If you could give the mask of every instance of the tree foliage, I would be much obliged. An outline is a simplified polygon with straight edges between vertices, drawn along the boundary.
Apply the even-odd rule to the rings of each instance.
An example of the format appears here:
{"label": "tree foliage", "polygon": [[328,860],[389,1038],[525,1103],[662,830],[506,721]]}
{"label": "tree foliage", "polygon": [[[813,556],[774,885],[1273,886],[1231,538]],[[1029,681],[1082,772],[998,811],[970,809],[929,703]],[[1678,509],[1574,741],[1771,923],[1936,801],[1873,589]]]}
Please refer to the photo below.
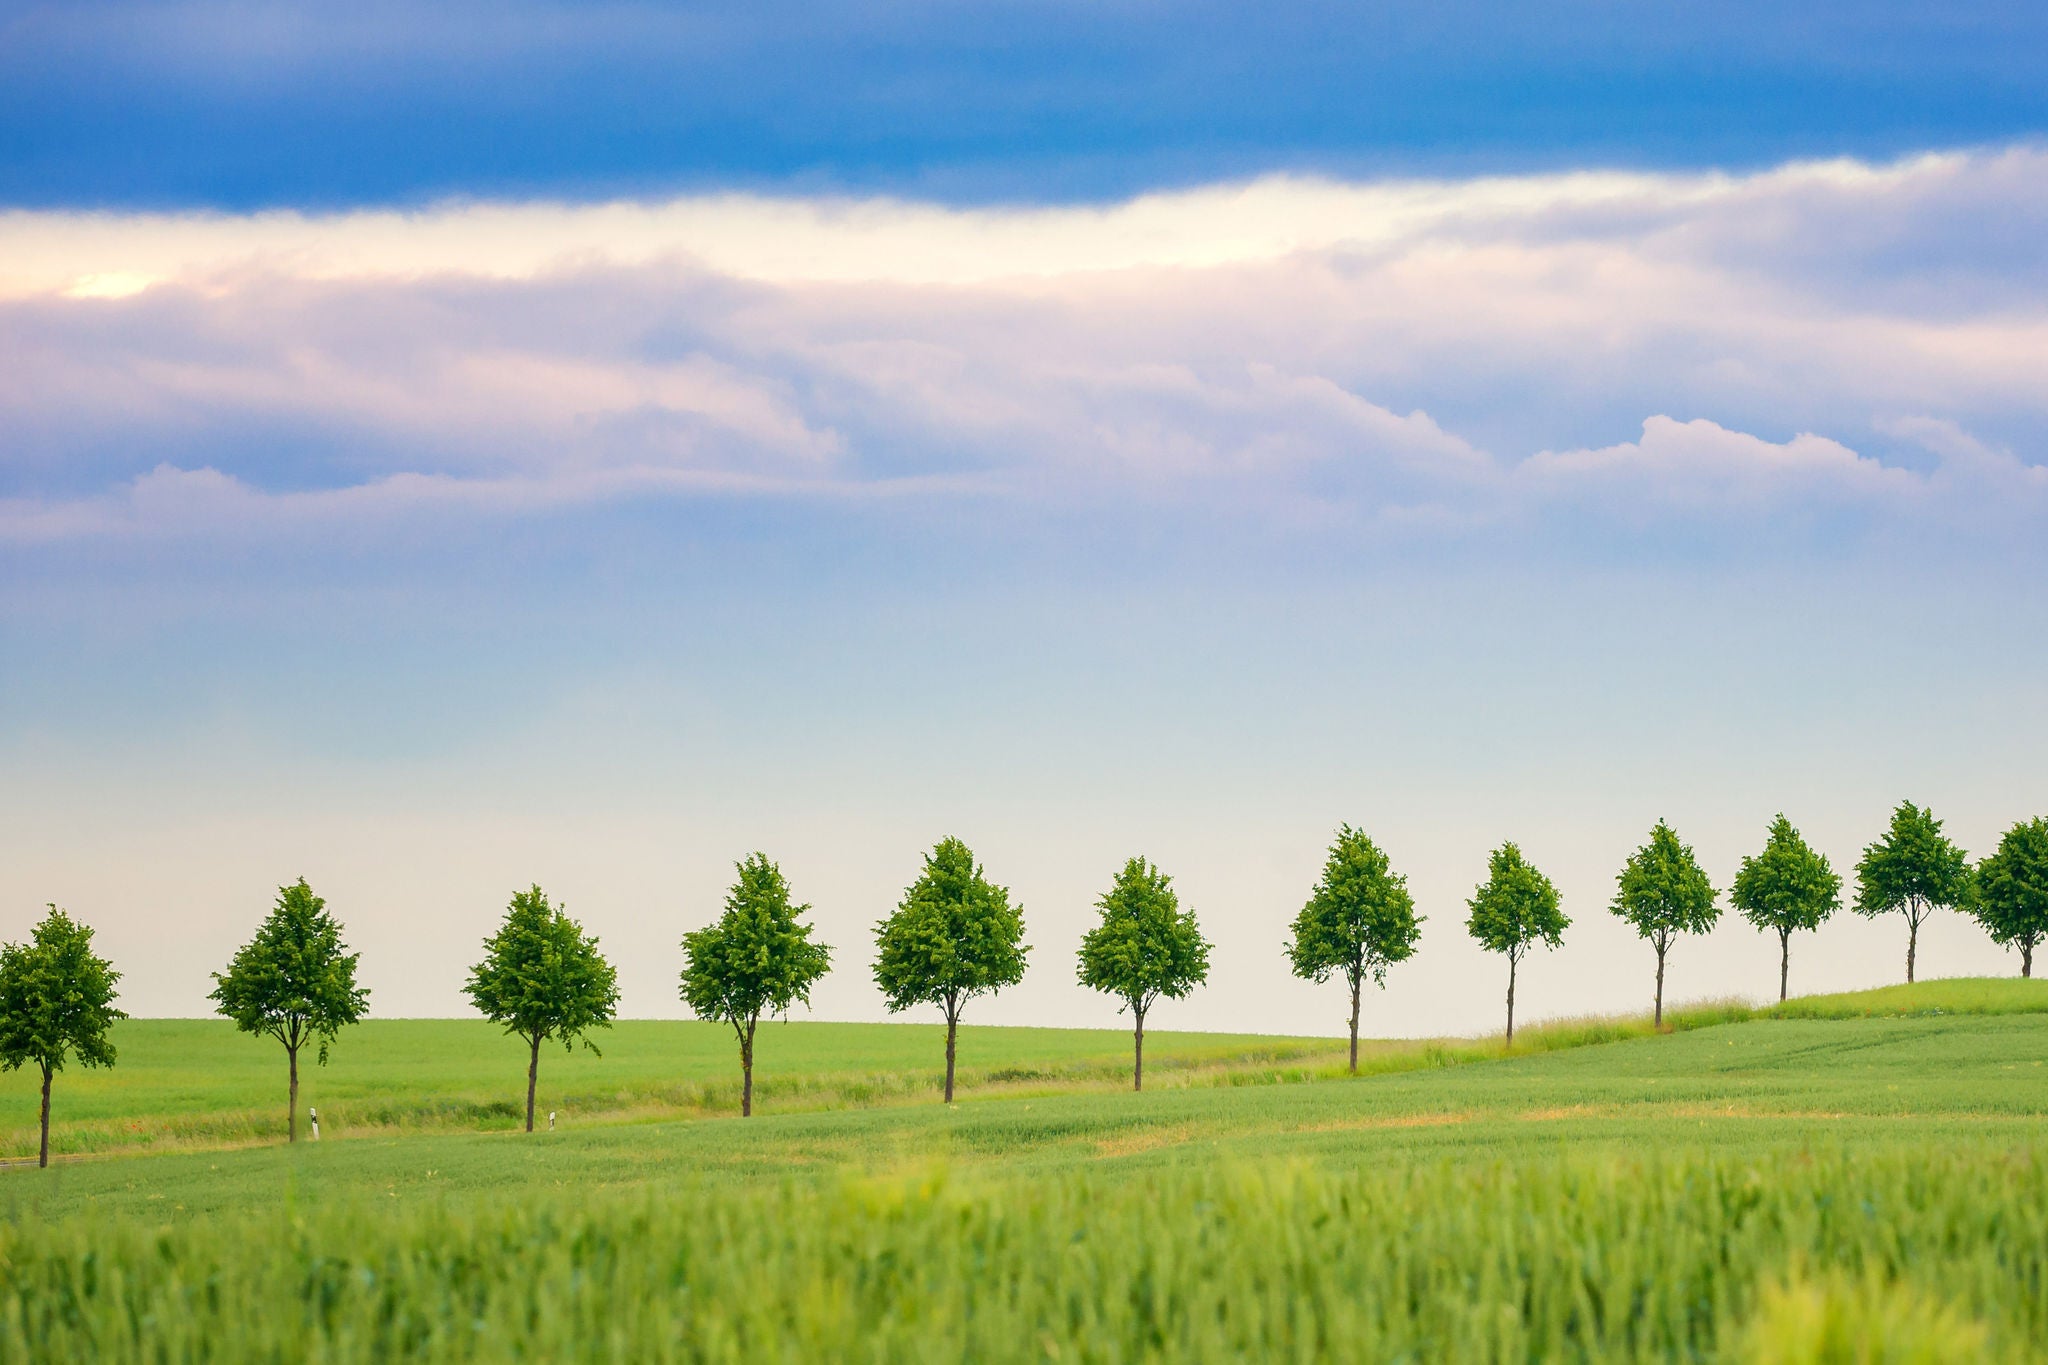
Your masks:
{"label": "tree foliage", "polygon": [[1517,845],[1509,841],[1490,854],[1488,879],[1468,902],[1468,933],[1488,951],[1502,953],[1515,962],[1540,943],[1556,949],[1570,920],[1562,911],[1558,891],[1548,877],[1527,861]]}
{"label": "tree foliage", "polygon": [[338,922],[326,911],[326,904],[303,879],[281,888],[275,905],[252,939],[233,956],[225,973],[214,973],[215,988],[208,996],[241,1032],[273,1037],[286,1048],[289,1074],[288,1135],[296,1140],[299,1050],[308,1042],[317,1042],[317,1062],[325,1066],[340,1029],[358,1022],[367,1012],[368,991],[355,983],[359,954],[347,952]]}
{"label": "tree foliage", "polygon": [[1517,845],[1508,841],[1490,855],[1488,878],[1469,901],[1468,933],[1487,950],[1506,955],[1510,965],[1507,999],[1507,1041],[1512,1042],[1516,969],[1521,958],[1538,943],[1557,948],[1570,919],[1562,912],[1558,891],[1548,877],[1527,861]]}
{"label": "tree foliage", "polygon": [[1321,983],[1341,973],[1350,991],[1350,1069],[1356,1073],[1361,989],[1366,978],[1383,987],[1386,967],[1414,954],[1422,920],[1416,916],[1405,876],[1392,872],[1388,856],[1363,832],[1345,824],[1329,849],[1320,881],[1293,922],[1287,953],[1294,975]]}
{"label": "tree foliage", "polygon": [[1666,954],[1677,935],[1706,933],[1720,916],[1716,892],[1690,847],[1682,843],[1667,822],[1658,820],[1648,841],[1629,858],[1617,880],[1617,891],[1610,908],[1653,945],[1657,955],[1655,1022],[1660,1025]]}
{"label": "tree foliage", "polygon": [[498,931],[484,942],[485,956],[474,968],[464,990],[480,1013],[530,1045],[526,1129],[532,1132],[538,1056],[541,1043],[556,1039],[570,1052],[579,1040],[594,1054],[599,1049],[585,1036],[591,1029],[610,1026],[619,999],[615,970],[599,951],[599,941],[552,903],[538,886],[513,895]]}
{"label": "tree foliage", "polygon": [[793,904],[788,885],[779,867],[759,851],[736,865],[738,878],[727,894],[721,919],[709,927],[687,934],[682,942],[686,960],[680,983],[681,998],[700,1019],[725,1021],[734,1029],[741,1048],[743,1073],[742,1114],[751,1114],[753,1047],[758,1020],[763,1013],[784,1013],[798,1002],[808,1003],[810,988],[830,970],[830,947],[812,940],[813,927],[801,921],[811,907]]}
{"label": "tree foliage", "polygon": [[1007,888],[990,883],[965,842],[948,836],[925,856],[922,873],[907,890],[895,912],[876,926],[877,954],[873,975],[892,1013],[921,1004],[939,1005],[947,1023],[945,1098],[950,1103],[954,1093],[956,1032],[962,1009],[969,998],[1017,984],[1024,975],[1029,947],[1024,943],[1021,907],[1012,905]]}
{"label": "tree foliage", "polygon": [[225,973],[214,973],[215,988],[209,996],[240,1031],[274,1037],[290,1050],[317,1039],[319,1063],[325,1064],[340,1028],[358,1022],[367,1012],[368,991],[355,983],[359,954],[347,952],[338,922],[326,912],[325,903],[303,879],[279,889],[278,901],[253,938],[235,953]]}
{"label": "tree foliage", "polygon": [[1853,909],[1870,919],[1894,912],[1904,913],[1909,925],[1907,981],[1914,981],[1918,930],[1932,909],[1967,907],[1972,891],[1972,875],[1966,854],[1942,833],[1942,824],[1930,811],[1907,801],[1897,806],[1886,834],[1868,846],[1857,866],[1858,892]]}
{"label": "tree foliage", "polygon": [[1825,856],[1809,846],[1782,811],[1773,819],[1764,849],[1757,855],[1744,858],[1730,891],[1730,902],[1754,927],[1779,935],[1781,946],[1781,1001],[1787,997],[1790,935],[1799,930],[1815,930],[1840,907],[1841,879]]}
{"label": "tree foliage", "polygon": [[2048,933],[2048,818],[2040,817],[2016,824],[2005,833],[1996,852],[1982,860],[1976,872],[1976,889],[1970,905],[1973,913],[1997,944],[2018,947],[2022,955],[2022,975],[2030,977],[2034,950]]}
{"label": "tree foliage", "polygon": [[128,1016],[113,1005],[120,973],[92,951],[93,930],[51,904],[27,943],[0,945],[0,1070],[9,1071],[34,1063],[42,1081],[40,1165],[48,1166],[51,1079],[73,1058],[86,1068],[112,1067],[117,1053],[109,1034],[114,1021]]}
{"label": "tree foliage", "polygon": [[1202,936],[1193,910],[1182,911],[1169,877],[1140,856],[1129,859],[1111,887],[1097,903],[1102,918],[1085,936],[1079,952],[1078,977],[1082,985],[1117,997],[1134,1018],[1134,1089],[1142,1089],[1142,1044],[1144,1016],[1159,998],[1183,998],[1206,979],[1210,945]]}

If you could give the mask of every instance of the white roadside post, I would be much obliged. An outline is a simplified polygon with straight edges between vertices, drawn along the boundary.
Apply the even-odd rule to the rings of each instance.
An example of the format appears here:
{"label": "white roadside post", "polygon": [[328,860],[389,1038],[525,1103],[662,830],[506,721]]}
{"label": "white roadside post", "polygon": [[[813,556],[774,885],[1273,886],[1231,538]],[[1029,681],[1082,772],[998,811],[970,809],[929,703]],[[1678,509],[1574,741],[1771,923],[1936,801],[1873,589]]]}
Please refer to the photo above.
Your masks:
{"label": "white roadside post", "polygon": [[311,1140],[318,1141],[320,1136],[317,1112],[317,1108],[309,1106],[309,1119],[311,1130]]}
{"label": "white roadside post", "polygon": [[556,1111],[550,1111],[548,1117],[548,1131],[554,1131],[556,1126]]}

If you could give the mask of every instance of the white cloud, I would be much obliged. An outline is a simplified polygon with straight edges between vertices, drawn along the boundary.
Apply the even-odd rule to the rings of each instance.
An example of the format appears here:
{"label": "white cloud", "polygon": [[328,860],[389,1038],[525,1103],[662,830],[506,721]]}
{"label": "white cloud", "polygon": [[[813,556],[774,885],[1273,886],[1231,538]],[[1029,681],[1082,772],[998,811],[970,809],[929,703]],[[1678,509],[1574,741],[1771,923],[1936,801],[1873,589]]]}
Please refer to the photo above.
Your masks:
{"label": "white cloud", "polygon": [[1146,268],[1215,268],[1312,251],[1384,251],[1431,239],[1483,240],[1547,232],[1630,231],[1699,219],[1721,206],[1746,217],[1756,205],[1825,192],[1851,200],[1924,192],[1962,176],[1977,163],[1958,155],[1928,155],[1884,167],[1842,160],[1802,163],[1752,177],[1583,171],[1539,176],[1350,184],[1286,176],[1144,196],[1107,207],[954,208],[889,199],[809,199],[730,194],[596,205],[463,203],[416,212],[135,214],[17,211],[0,214],[0,295],[86,289],[90,281],[227,282],[249,272],[319,279],[458,275],[520,280],[571,267],[686,261],[716,274],[777,283],[869,281],[953,285]]}
{"label": "white cloud", "polygon": [[1645,420],[1640,440],[1600,448],[1537,453],[1517,470],[1519,479],[1554,492],[1596,490],[1601,497],[1701,508],[1715,504],[1756,504],[1803,499],[1818,494],[1869,500],[1912,496],[1925,482],[1906,470],[1886,466],[1826,437],[1803,433],[1779,444],[1702,419],[1682,421],[1658,414]]}

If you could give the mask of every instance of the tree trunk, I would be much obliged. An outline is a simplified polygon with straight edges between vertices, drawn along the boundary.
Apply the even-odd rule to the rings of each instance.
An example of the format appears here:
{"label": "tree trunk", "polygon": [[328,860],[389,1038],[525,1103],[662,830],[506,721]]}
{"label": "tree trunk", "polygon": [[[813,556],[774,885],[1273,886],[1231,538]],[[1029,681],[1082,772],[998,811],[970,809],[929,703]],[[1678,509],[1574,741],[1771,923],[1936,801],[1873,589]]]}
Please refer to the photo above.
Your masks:
{"label": "tree trunk", "polygon": [[1653,1028],[1661,1029],[1662,999],[1665,971],[1665,960],[1667,945],[1659,944],[1657,948],[1656,990]]}
{"label": "tree trunk", "polygon": [[1789,930],[1781,928],[1781,979],[1780,1002],[1784,1003],[1788,997],[1789,959]]}
{"label": "tree trunk", "polygon": [[1358,1040],[1361,1003],[1362,973],[1351,976],[1351,1008],[1349,1032],[1349,1073],[1355,1077],[1358,1072]]}
{"label": "tree trunk", "polygon": [[289,1089],[288,1112],[288,1142],[296,1143],[296,1115],[298,1106],[299,1082],[296,1045],[288,1044]]}
{"label": "tree trunk", "polygon": [[1144,1009],[1134,1007],[1134,1091],[1142,1091]]}
{"label": "tree trunk", "polygon": [[1917,941],[1918,918],[1909,912],[1909,943],[1906,967],[1907,984],[1912,984],[1915,979],[1915,965]]}
{"label": "tree trunk", "polygon": [[42,1066],[39,1168],[46,1168],[49,1163],[49,1130],[51,1086],[53,1073],[51,1067],[46,1064]]}
{"label": "tree trunk", "polygon": [[947,1026],[944,1102],[950,1104],[954,1102],[955,1086],[956,1039],[959,1009],[957,1004],[950,996],[946,1004]]}
{"label": "tree trunk", "polygon": [[1506,1002],[1507,1014],[1506,1043],[1511,1045],[1514,1031],[1514,1009],[1516,966],[1516,958],[1511,954],[1509,958],[1510,964],[1510,975],[1508,984]]}
{"label": "tree trunk", "polygon": [[753,1052],[754,1031],[755,1023],[751,1020],[741,1040],[741,1055],[743,1070],[742,1118],[751,1116]]}
{"label": "tree trunk", "polygon": [[530,1054],[525,1119],[525,1131],[529,1133],[534,1131],[535,1101],[537,1085],[537,1072],[538,1056],[541,1039],[538,1034],[530,1038]]}
{"label": "tree trunk", "polygon": [[2022,941],[2022,978],[2031,978],[2031,962],[2034,945],[2031,940]]}

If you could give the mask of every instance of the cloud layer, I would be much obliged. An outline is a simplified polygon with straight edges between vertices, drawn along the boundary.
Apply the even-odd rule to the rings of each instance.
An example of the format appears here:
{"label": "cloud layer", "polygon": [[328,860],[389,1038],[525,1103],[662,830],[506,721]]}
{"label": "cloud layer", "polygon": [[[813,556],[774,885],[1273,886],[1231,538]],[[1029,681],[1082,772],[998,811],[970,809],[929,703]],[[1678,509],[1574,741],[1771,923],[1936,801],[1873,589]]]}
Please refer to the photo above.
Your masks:
{"label": "cloud layer", "polygon": [[1148,506],[1268,534],[1453,538],[1546,528],[1595,538],[1679,523],[1806,536],[1889,535],[1906,526],[2038,533],[2048,502],[2040,445],[2048,419],[2048,152],[2025,147],[1876,164],[1802,163],[1751,176],[1591,174],[1352,185],[1280,178],[1142,198],[1109,208],[962,210],[915,203],[718,196],[659,204],[450,206],[418,214],[188,216],[15,213],[0,216],[1,539],[34,545],[88,538],[262,535],[267,528],[532,515],[623,500],[809,499],[942,506],[967,498],[1055,517]]}

